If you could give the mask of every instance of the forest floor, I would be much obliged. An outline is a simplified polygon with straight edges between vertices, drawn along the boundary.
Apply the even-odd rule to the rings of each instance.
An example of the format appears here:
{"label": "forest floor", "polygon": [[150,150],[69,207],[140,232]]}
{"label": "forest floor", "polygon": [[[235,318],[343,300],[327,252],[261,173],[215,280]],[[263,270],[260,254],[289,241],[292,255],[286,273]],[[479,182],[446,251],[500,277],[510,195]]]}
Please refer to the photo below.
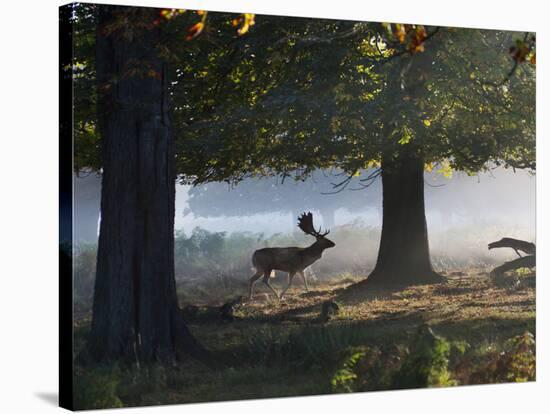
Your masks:
{"label": "forest floor", "polygon": [[[447,283],[384,290],[353,286],[361,278],[347,276],[331,281],[312,283],[308,292],[297,282],[281,301],[266,293],[259,282],[254,298],[236,306],[233,321],[223,321],[216,318],[189,320],[190,330],[204,346],[230,366],[214,372],[191,358],[173,367],[149,367],[138,372],[120,368],[116,373],[99,369],[93,376],[77,366],[76,393],[81,385],[84,394],[106,378],[112,380],[109,403],[125,406],[292,396],[397,388],[534,380],[534,344],[525,333],[535,334],[535,274],[528,272],[515,273],[497,280],[489,277],[484,268],[444,273]],[[430,373],[425,383],[407,382],[405,367],[412,364],[426,364]],[[437,339],[426,352],[418,346],[419,327],[429,326]],[[81,346],[89,326],[89,318],[85,317],[76,323],[77,348]],[[328,320],[320,318],[322,304],[328,301],[335,302],[340,310]],[[202,296],[203,305],[215,306],[242,292],[227,292],[216,301],[215,291],[207,304]],[[102,405],[83,396],[79,405],[86,407]],[[185,296],[185,305],[193,302],[193,297]]]}

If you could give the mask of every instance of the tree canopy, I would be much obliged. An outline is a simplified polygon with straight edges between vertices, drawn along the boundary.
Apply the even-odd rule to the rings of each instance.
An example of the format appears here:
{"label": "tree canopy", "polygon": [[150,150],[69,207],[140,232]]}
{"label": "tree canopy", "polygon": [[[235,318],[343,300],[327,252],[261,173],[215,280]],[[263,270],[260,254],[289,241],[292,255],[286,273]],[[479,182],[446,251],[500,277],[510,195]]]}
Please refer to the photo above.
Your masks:
{"label": "tree canopy", "polygon": [[179,80],[173,91],[179,133],[178,170],[192,183],[241,179],[247,176],[278,174],[305,177],[317,168],[337,167],[354,177],[362,170],[380,165],[382,154],[396,151],[400,145],[410,145],[422,154],[428,170],[437,167],[448,173],[451,168],[472,173],[494,165],[535,169],[534,70],[533,65],[519,65],[509,77],[513,63],[507,48],[522,34],[501,31],[422,27],[410,29],[415,35],[420,28],[425,32],[421,49],[411,51],[409,43],[396,40],[394,32],[387,33],[388,25],[364,23],[273,17],[258,17],[254,30],[227,49],[215,47],[219,29],[207,34],[196,42],[198,67],[190,64],[178,70]]}
{"label": "tree canopy", "polygon": [[[170,65],[177,170],[182,181],[195,184],[213,181],[237,181],[250,176],[279,174],[303,179],[318,168],[335,168],[351,177],[365,170],[379,167],[382,154],[394,151],[401,145],[409,144],[421,152],[428,170],[436,168],[447,174],[452,169],[474,172],[494,165],[535,170],[535,72],[533,63],[519,64],[526,59],[534,63],[533,35],[513,32],[267,16],[248,17],[247,36],[239,36],[234,29],[244,27],[248,15],[212,13],[169,11],[159,9],[159,19],[153,23],[163,25],[163,42],[157,46]],[[80,89],[76,121],[75,168],[100,169],[99,140],[95,127],[94,6],[82,6],[78,8],[75,64],[75,87]],[[367,186],[376,176],[362,178]]]}

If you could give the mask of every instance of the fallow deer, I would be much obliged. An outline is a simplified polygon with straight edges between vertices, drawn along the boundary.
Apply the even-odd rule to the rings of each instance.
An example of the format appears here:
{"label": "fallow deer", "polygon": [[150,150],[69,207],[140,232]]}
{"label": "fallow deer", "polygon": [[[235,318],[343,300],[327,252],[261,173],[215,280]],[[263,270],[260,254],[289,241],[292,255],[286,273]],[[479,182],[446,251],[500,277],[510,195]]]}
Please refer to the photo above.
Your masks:
{"label": "fallow deer", "polygon": [[[253,253],[252,259],[252,263],[256,271],[249,281],[249,299],[252,298],[254,284],[259,278],[263,276],[263,282],[276,296],[282,298],[291,285],[295,275],[299,273],[303,280],[306,290],[308,290],[307,280],[303,270],[321,258],[323,251],[328,248],[334,247],[335,243],[325,237],[330,231],[330,229],[321,234],[321,227],[318,231],[314,229],[313,222],[313,216],[310,211],[309,213],[303,213],[298,219],[298,226],[303,232],[316,238],[316,241],[308,247],[304,248],[297,247],[273,248],[265,248],[257,250]],[[288,284],[279,295],[269,282],[273,270],[277,270],[288,272]]]}

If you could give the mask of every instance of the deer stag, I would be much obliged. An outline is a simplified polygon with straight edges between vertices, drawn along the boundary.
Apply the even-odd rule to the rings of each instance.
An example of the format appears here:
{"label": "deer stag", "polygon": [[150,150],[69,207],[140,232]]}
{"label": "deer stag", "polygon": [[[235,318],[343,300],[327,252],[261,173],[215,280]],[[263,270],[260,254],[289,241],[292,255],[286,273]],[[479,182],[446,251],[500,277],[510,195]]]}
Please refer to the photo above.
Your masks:
{"label": "deer stag", "polygon": [[329,229],[322,234],[320,227],[317,232],[313,226],[313,216],[310,211],[309,213],[303,213],[298,219],[298,226],[303,232],[316,238],[316,241],[308,247],[304,248],[297,247],[275,248],[265,248],[257,250],[253,253],[252,260],[253,265],[256,271],[249,281],[249,300],[252,296],[254,283],[263,275],[263,282],[278,298],[279,296],[269,281],[273,270],[277,270],[288,272],[288,284],[281,293],[280,298],[282,298],[291,285],[294,277],[298,272],[303,280],[306,290],[308,290],[307,280],[303,270],[321,258],[323,251],[328,248],[334,247],[335,243],[325,237],[330,231]]}

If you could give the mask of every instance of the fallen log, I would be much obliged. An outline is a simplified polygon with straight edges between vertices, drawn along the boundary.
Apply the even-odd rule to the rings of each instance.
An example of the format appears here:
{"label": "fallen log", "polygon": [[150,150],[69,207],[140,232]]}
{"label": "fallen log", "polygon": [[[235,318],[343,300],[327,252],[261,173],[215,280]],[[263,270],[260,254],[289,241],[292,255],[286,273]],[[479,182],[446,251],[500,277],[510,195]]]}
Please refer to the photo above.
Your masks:
{"label": "fallen log", "polygon": [[536,266],[536,255],[530,255],[528,256],[524,256],[514,260],[505,263],[495,268],[491,272],[491,276],[502,276],[505,272],[521,268],[532,268]]}
{"label": "fallen log", "polygon": [[[511,248],[515,251],[519,258],[505,263],[495,268],[490,272],[491,276],[502,276],[506,271],[515,270],[521,268],[531,268],[536,267],[536,247],[534,243],[512,238],[502,238],[501,240],[494,242],[488,244],[489,250],[495,248]],[[518,252],[521,251],[528,255],[523,256]]]}

